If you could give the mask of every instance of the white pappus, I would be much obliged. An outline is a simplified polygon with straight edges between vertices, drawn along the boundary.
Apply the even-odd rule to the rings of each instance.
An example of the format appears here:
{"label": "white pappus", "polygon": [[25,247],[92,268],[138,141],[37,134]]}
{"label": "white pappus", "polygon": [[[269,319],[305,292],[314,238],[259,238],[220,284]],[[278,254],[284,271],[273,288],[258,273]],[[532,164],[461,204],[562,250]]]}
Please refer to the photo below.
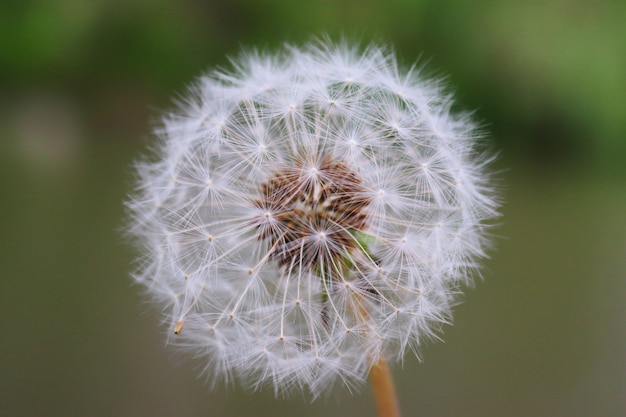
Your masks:
{"label": "white pappus", "polygon": [[488,245],[490,221],[497,216],[498,203],[487,167],[492,158],[479,149],[480,133],[467,114],[451,114],[452,98],[437,80],[423,79],[416,68],[402,70],[389,48],[374,45],[363,50],[346,42],[316,41],[301,47],[287,46],[275,54],[248,52],[231,61],[233,68],[199,78],[177,110],[165,117],[156,133],[160,140],[153,154],[137,164],[137,188],[126,203],[130,213],[128,231],[142,251],[134,277],[164,314],[172,336],[170,341],[199,357],[211,382],[236,380],[254,390],[269,384],[280,396],[297,389],[319,397],[338,383],[353,388],[363,382],[378,359],[401,360],[406,351],[417,352],[421,342],[437,335],[449,318],[461,286],[470,282]]}

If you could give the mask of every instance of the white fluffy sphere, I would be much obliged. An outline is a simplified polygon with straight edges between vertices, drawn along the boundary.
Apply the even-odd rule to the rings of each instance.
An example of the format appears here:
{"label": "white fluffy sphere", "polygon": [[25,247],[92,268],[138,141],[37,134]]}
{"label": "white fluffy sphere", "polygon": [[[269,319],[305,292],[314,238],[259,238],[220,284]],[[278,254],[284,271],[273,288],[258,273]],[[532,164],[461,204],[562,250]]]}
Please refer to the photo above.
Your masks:
{"label": "white fluffy sphere", "polygon": [[127,203],[131,214],[130,233],[143,251],[134,278],[164,312],[175,342],[203,359],[212,381],[234,378],[255,389],[269,383],[281,395],[294,389],[309,391],[314,397],[328,391],[336,381],[351,387],[364,380],[375,361],[401,359],[407,349],[416,352],[421,342],[437,333],[448,320],[461,284],[468,282],[484,252],[489,221],[497,215],[497,204],[485,167],[490,158],[477,150],[478,133],[468,116],[450,113],[451,98],[436,81],[422,79],[416,70],[401,71],[392,52],[375,45],[362,51],[347,44],[322,41],[301,48],[285,47],[279,54],[245,53],[233,61],[233,69],[200,78],[176,112],[166,117],[157,132],[160,141],[153,158],[137,164],[138,188]]}

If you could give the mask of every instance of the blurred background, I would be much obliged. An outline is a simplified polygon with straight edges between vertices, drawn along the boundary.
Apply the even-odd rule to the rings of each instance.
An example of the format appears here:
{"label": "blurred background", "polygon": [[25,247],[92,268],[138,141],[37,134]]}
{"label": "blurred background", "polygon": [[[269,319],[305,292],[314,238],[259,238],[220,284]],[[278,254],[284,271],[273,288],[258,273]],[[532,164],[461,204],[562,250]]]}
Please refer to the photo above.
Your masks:
{"label": "blurred background", "polygon": [[285,41],[301,43],[323,33],[390,42],[407,66],[419,59],[435,75],[445,75],[457,94],[460,109],[475,109],[501,155],[497,163],[505,202],[496,248],[485,265],[484,279],[468,290],[441,342],[429,344],[422,350],[423,364],[410,356],[394,369],[404,416],[626,416],[626,13],[626,2],[614,0],[488,1],[362,0],[299,2],[285,0],[251,1],[100,0],[0,1],[0,321],[0,416],[133,416],[374,416],[373,403],[367,387],[358,395],[338,388],[336,396],[310,404],[305,398],[275,400],[272,392],[246,393],[235,387],[212,393],[197,374],[198,363],[178,358],[165,344],[156,311],[144,303],[128,275],[135,252],[120,237],[124,214],[123,203],[132,187],[132,163],[151,141],[151,125],[196,76],[228,62],[226,55],[236,55],[242,46],[277,48]]}

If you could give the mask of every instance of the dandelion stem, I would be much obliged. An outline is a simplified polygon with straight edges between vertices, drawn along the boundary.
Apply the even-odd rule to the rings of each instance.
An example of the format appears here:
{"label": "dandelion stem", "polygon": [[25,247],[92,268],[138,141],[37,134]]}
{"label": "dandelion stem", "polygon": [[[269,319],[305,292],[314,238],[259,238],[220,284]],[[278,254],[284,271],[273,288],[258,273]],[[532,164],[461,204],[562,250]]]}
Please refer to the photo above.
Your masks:
{"label": "dandelion stem", "polygon": [[388,364],[382,358],[371,368],[369,377],[372,390],[374,395],[379,417],[400,417],[400,412],[395,387]]}

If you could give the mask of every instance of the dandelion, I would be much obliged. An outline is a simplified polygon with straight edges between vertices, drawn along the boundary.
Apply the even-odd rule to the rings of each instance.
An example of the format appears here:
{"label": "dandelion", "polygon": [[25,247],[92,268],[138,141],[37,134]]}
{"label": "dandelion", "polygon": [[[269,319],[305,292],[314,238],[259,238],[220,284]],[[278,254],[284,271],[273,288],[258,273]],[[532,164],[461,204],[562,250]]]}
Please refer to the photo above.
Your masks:
{"label": "dandelion", "polygon": [[437,81],[423,79],[416,68],[401,71],[392,52],[376,45],[361,51],[355,45],[319,41],[300,48],[288,46],[276,55],[252,52],[242,54],[228,71],[217,71],[197,81],[176,112],[166,117],[157,131],[160,140],[153,157],[137,164],[137,190],[127,203],[131,214],[130,231],[143,251],[134,277],[161,309],[173,336],[170,340],[203,360],[204,370],[213,382],[234,380],[255,390],[270,385],[278,395],[307,390],[315,399],[338,384],[354,390],[371,374],[378,386],[388,384],[386,363],[401,360],[407,351],[418,353],[421,343],[436,336],[451,317],[451,309],[463,284],[470,282],[487,245],[489,221],[497,215],[497,204],[486,168],[491,158],[480,152],[477,143],[481,136],[467,114],[451,114],[452,98]]}

